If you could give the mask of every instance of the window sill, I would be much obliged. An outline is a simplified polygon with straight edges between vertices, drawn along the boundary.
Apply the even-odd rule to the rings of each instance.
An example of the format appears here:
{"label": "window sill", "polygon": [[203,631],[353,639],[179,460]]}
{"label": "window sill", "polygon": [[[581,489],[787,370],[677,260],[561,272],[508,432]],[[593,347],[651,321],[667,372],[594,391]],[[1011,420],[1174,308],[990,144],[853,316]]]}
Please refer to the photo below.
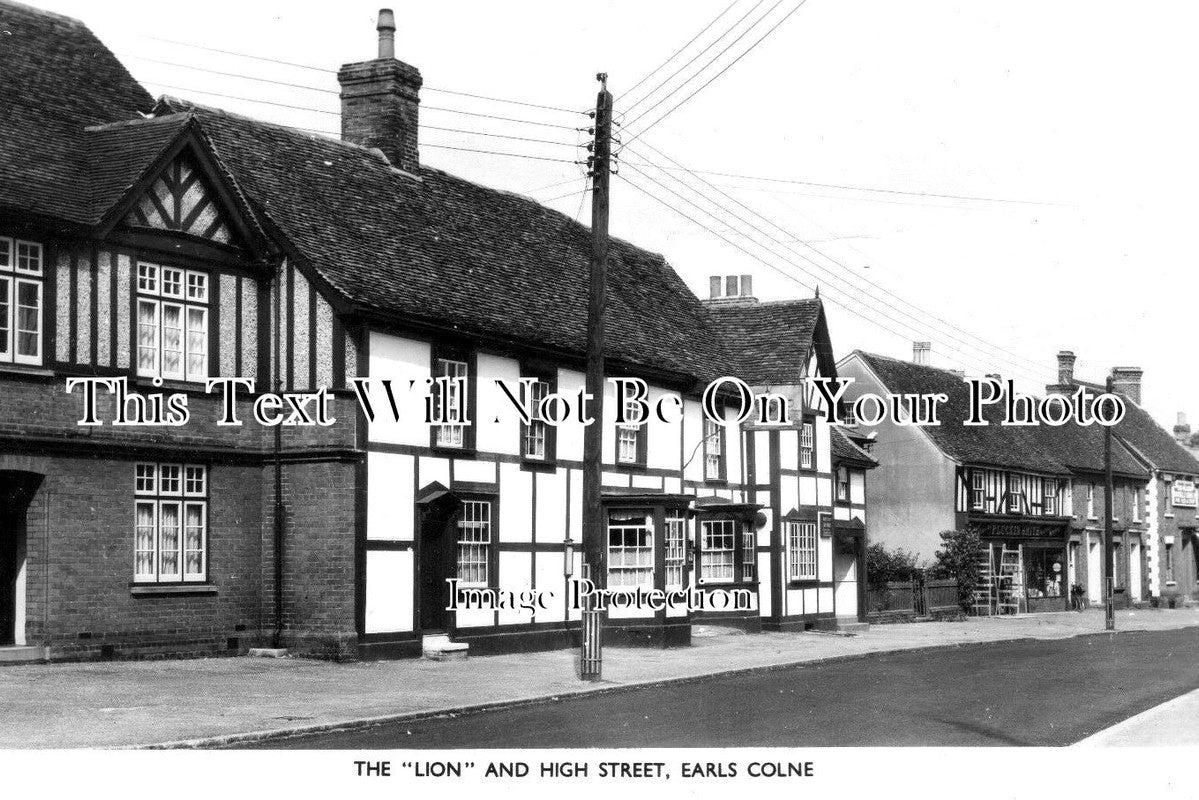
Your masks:
{"label": "window sill", "polygon": [[537,459],[537,458],[522,457],[520,464],[520,468],[525,471],[536,472],[554,473],[557,469],[557,464],[554,458]]}
{"label": "window sill", "polygon": [[196,595],[218,595],[218,588],[211,584],[165,584],[139,583],[130,585],[130,594],[135,597],[146,596],[173,596]]}
{"label": "window sill", "polygon": [[0,373],[6,373],[17,375],[33,377],[50,378],[56,377],[54,371],[40,366],[17,364],[9,362],[0,363]]}
{"label": "window sill", "polygon": [[822,582],[817,578],[812,578],[810,579],[796,579],[788,580],[786,587],[790,589],[809,588],[818,588]]}

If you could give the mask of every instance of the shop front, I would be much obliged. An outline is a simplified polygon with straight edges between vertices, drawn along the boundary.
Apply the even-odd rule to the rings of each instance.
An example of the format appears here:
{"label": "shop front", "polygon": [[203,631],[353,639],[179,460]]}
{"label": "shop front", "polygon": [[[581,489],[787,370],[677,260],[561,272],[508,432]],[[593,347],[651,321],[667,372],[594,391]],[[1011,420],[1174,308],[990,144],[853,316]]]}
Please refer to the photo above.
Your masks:
{"label": "shop front", "polygon": [[1023,521],[974,519],[969,524],[979,533],[990,575],[992,599],[997,613],[1034,613],[1071,610],[1071,540],[1067,520],[1032,519]]}

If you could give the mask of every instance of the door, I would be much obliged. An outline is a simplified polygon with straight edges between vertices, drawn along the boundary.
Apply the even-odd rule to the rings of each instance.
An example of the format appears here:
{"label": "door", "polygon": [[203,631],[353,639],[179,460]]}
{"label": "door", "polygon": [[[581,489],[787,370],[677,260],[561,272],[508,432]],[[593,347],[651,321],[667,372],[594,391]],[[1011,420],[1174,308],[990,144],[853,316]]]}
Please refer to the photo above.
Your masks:
{"label": "door", "polygon": [[1129,580],[1130,600],[1139,602],[1142,598],[1142,588],[1141,549],[1138,541],[1134,540],[1130,543],[1129,562]]}
{"label": "door", "polygon": [[1103,603],[1103,557],[1100,543],[1093,537],[1088,546],[1088,580],[1087,599],[1093,605]]}
{"label": "door", "polygon": [[836,616],[842,619],[860,619],[858,567],[859,557],[859,537],[837,537],[834,543],[833,575]]}
{"label": "door", "polygon": [[452,623],[451,612],[447,610],[450,597],[447,579],[456,576],[455,561],[457,542],[455,534],[456,507],[443,503],[427,507],[421,514],[419,575],[420,573],[420,624],[423,632],[438,631],[447,631]]}

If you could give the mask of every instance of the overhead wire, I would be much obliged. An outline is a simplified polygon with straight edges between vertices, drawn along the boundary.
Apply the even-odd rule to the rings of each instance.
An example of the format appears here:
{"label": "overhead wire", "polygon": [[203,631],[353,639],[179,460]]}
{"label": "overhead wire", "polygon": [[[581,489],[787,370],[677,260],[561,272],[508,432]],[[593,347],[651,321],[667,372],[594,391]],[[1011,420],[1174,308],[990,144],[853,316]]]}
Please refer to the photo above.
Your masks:
{"label": "overhead wire", "polygon": [[[827,261],[848,272],[858,272],[860,279],[867,284],[899,301],[921,314],[931,318],[943,325],[979,342],[988,348],[1002,355],[1002,360],[1010,362],[1014,359],[1038,370],[1042,369],[1044,365],[1017,354],[1012,354],[976,335],[971,333],[900,297],[890,290],[850,267],[772,220],[700,176],[648,142],[640,143],[668,161],[676,167],[690,174],[698,181],[709,187],[742,209],[760,219],[778,231]],[[652,164],[653,168],[666,170],[661,165]],[[644,154],[634,153],[644,159]],[[626,164],[633,163],[626,160],[621,161]]]}

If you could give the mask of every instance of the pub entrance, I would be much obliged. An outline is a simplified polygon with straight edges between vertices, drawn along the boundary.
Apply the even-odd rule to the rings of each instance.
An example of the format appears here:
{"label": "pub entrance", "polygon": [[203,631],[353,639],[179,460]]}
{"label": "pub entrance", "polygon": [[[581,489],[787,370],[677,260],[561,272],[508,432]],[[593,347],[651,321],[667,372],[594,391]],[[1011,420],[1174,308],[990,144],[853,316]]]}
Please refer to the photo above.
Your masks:
{"label": "pub entrance", "polygon": [[450,587],[446,580],[456,576],[457,535],[457,520],[462,504],[451,492],[439,483],[433,483],[423,489],[418,497],[419,521],[418,540],[419,612],[420,628],[423,633],[449,632],[453,622],[453,614],[448,609],[450,598]]}
{"label": "pub entrance", "polygon": [[26,472],[0,471],[0,646],[25,645],[25,602],[27,526],[26,513],[31,499],[41,480],[41,475]]}

